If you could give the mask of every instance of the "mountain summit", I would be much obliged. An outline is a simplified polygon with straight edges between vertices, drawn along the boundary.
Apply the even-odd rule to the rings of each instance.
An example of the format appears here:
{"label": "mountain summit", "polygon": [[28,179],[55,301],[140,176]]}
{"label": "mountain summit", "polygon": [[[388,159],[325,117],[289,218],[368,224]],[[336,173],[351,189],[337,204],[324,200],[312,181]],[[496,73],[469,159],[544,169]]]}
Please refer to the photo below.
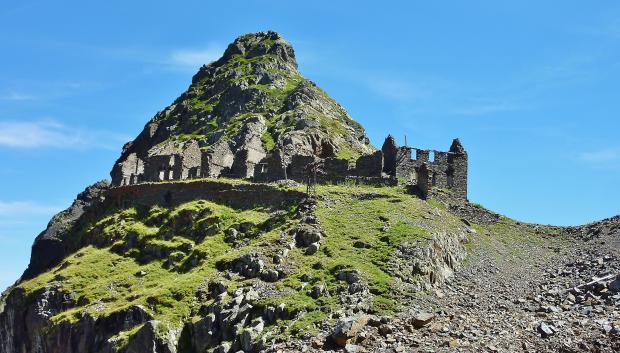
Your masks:
{"label": "mountain summit", "polygon": [[[207,176],[215,177],[233,172],[237,164],[255,165],[270,152],[278,152],[285,160],[294,155],[352,158],[374,151],[362,126],[353,120],[342,107],[312,82],[299,73],[294,51],[291,45],[276,32],[258,32],[241,36],[229,45],[220,59],[204,66],[194,75],[190,87],[169,106],[156,114],[147,124],[137,138],[124,146],[123,151],[112,171],[113,184],[119,185],[132,174],[140,174],[146,159],[158,156],[187,153],[198,150],[210,153],[212,162]],[[240,176],[249,177],[253,175],[253,169],[246,166]]]}

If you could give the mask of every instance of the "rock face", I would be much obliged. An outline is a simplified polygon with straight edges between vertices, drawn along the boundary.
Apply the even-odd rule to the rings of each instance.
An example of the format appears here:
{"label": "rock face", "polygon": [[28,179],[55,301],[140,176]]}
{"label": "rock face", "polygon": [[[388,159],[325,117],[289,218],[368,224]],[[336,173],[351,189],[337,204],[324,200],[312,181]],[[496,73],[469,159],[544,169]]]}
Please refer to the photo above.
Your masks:
{"label": "rock face", "polygon": [[[113,336],[122,331],[132,329],[152,319],[142,306],[134,305],[105,317],[94,317],[87,314],[81,317],[72,323],[65,322],[51,329],[49,319],[60,312],[71,309],[75,304],[71,294],[63,291],[60,283],[51,283],[43,289],[27,296],[22,288],[17,288],[9,292],[7,297],[3,299],[4,310],[0,314],[0,352],[72,353],[87,352],[114,353],[114,341]],[[141,345],[157,352],[174,352],[174,350],[157,349],[153,348],[154,341],[163,347],[163,339],[143,338],[150,327],[146,325],[140,329],[136,339],[132,341],[132,346]],[[143,352],[148,350],[134,350],[128,349],[127,352]]]}
{"label": "rock face", "polygon": [[353,157],[374,151],[362,127],[351,118],[343,108],[312,82],[302,77],[298,70],[293,47],[275,32],[258,32],[239,37],[228,47],[220,59],[202,67],[193,78],[190,87],[169,106],[154,116],[135,140],[126,144],[111,173],[113,185],[131,184],[141,181],[224,176],[253,177],[255,165],[269,155],[278,155],[279,159],[289,162],[292,155],[302,155],[324,157]]}
{"label": "rock face", "polygon": [[75,244],[71,243],[74,239],[70,239],[74,229],[80,218],[91,206],[101,201],[110,184],[106,181],[100,181],[88,187],[81,193],[77,197],[71,206],[53,217],[44,231],[38,235],[32,247],[32,251],[30,263],[22,278],[27,279],[33,277],[57,264],[73,248]]}

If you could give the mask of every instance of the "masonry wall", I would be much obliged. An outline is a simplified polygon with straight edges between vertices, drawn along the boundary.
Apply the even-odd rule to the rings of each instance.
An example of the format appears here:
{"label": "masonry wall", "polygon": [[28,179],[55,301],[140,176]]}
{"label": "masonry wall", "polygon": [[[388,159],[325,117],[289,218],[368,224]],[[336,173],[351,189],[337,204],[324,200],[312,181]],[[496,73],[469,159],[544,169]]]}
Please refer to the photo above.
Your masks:
{"label": "masonry wall", "polygon": [[141,177],[144,173],[144,162],[138,157],[136,153],[132,153],[123,161],[115,165],[112,172],[112,178],[113,184],[118,185],[127,185],[136,183],[142,181]]}
{"label": "masonry wall", "polygon": [[346,180],[347,176],[351,175],[351,171],[349,168],[349,161],[345,159],[333,158],[326,158],[323,163],[323,168],[324,174],[319,178],[323,181],[328,182],[340,182]]}
{"label": "masonry wall", "polygon": [[292,156],[290,164],[286,167],[288,178],[296,181],[301,183],[305,182],[307,177],[305,169],[307,165],[315,161],[316,157],[313,156],[297,155]]}
{"label": "masonry wall", "polygon": [[201,177],[217,177],[221,176],[246,179],[250,178],[258,182],[268,182],[289,179],[302,183],[307,182],[308,175],[306,169],[309,164],[318,161],[322,161],[322,171],[316,175],[317,183],[342,182],[351,177],[359,181],[378,182],[387,178],[403,181],[410,185],[418,185],[426,189],[431,188],[450,189],[456,196],[467,199],[467,189],[468,158],[467,153],[458,139],[454,140],[448,152],[419,149],[405,146],[399,147],[392,136],[388,136],[381,150],[359,157],[352,168],[348,160],[331,157],[322,159],[315,156],[293,155],[287,166],[283,163],[281,153],[277,151],[265,155],[251,149],[245,149],[233,154],[229,143],[220,143],[208,152],[203,152],[196,141],[190,142],[181,154],[151,156],[143,160],[132,154],[126,160],[116,165],[112,173],[114,185],[129,185],[151,181],[183,180]]}
{"label": "masonry wall", "polygon": [[[431,188],[448,189],[461,198],[467,199],[467,154],[457,138],[454,140],[448,152],[420,149],[408,147],[398,147],[391,136],[387,137],[381,151],[392,151],[396,149],[396,156],[393,161],[385,158],[384,172],[394,176],[404,181],[409,184],[421,186],[420,190],[427,187]],[[424,167],[424,173],[423,177],[420,176],[421,168]]]}
{"label": "masonry wall", "polygon": [[448,188],[452,190],[455,194],[464,199],[467,199],[468,187],[468,159],[467,154],[455,154],[449,156],[450,164],[454,168],[450,170],[450,182]]}
{"label": "masonry wall", "polygon": [[362,177],[381,177],[383,172],[383,155],[382,151],[377,151],[371,154],[360,156],[357,160],[354,175]]}
{"label": "masonry wall", "polygon": [[254,181],[261,182],[266,182],[279,180],[286,179],[287,177],[284,164],[281,157],[281,154],[276,152],[277,153],[270,153],[258,163],[254,167]]}
{"label": "masonry wall", "polygon": [[156,155],[148,158],[145,162],[144,181],[160,181],[180,179],[181,169],[178,156],[174,155]]}
{"label": "masonry wall", "polygon": [[189,179],[196,178],[201,176],[202,154],[201,150],[197,141],[192,140],[180,155],[180,162],[181,166],[180,179]]}
{"label": "masonry wall", "polygon": [[195,181],[152,183],[138,184],[112,188],[106,198],[106,202],[116,207],[124,208],[139,205],[156,205],[171,206],[199,199],[203,199],[236,208],[243,209],[259,207],[274,208],[302,200],[306,195],[302,192],[291,190],[281,190],[265,184],[240,184],[236,185],[204,180]]}

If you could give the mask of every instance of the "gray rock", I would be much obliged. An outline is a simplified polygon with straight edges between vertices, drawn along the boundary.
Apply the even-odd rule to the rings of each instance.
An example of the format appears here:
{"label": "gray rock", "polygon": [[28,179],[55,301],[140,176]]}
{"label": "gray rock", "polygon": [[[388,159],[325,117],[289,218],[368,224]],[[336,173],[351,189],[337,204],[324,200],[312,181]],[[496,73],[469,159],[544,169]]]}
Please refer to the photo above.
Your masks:
{"label": "gray rock", "polygon": [[333,340],[337,345],[341,347],[345,347],[350,339],[354,338],[357,334],[369,321],[369,317],[365,315],[360,315],[358,316],[350,317],[338,320],[332,332],[331,336]]}
{"label": "gray rock", "polygon": [[620,274],[615,277],[615,278],[609,285],[609,290],[610,290],[617,293],[620,292]]}
{"label": "gray rock", "polygon": [[319,250],[320,246],[321,245],[317,242],[309,245],[306,249],[305,254],[308,255],[313,255]]}
{"label": "gray rock", "polygon": [[422,312],[415,315],[414,315],[411,321],[411,324],[416,328],[421,328],[429,324],[435,317],[435,315],[431,313]]}
{"label": "gray rock", "polygon": [[266,270],[262,271],[260,276],[262,280],[266,281],[267,282],[276,282],[279,278],[279,272],[275,270],[271,269],[270,270]]}
{"label": "gray rock", "polygon": [[365,352],[365,349],[361,346],[353,344],[346,344],[344,348],[344,351],[348,353],[358,353]]}
{"label": "gray rock", "polygon": [[169,353],[176,353],[176,342],[172,342],[168,336],[162,336],[161,330],[157,329],[160,325],[160,321],[149,321],[132,337],[126,351],[128,353],[142,353],[146,352]]}
{"label": "gray rock", "polygon": [[392,333],[393,331],[393,327],[388,324],[381,324],[378,329],[379,333],[383,336],[386,336]]}
{"label": "gray rock", "polygon": [[325,294],[325,287],[322,285],[314,285],[309,292],[309,294],[312,298],[317,299]]}
{"label": "gray rock", "polygon": [[68,254],[76,250],[75,246],[80,245],[70,241],[74,233],[74,227],[79,225],[78,220],[92,207],[102,202],[110,185],[107,181],[100,181],[88,187],[82,192],[77,197],[70,207],[60,212],[53,217],[49,223],[46,229],[37,236],[32,247],[30,262],[27,269],[22,276],[22,279],[30,279],[59,263]]}
{"label": "gray rock", "polygon": [[354,283],[351,283],[348,287],[348,293],[351,294],[361,293],[365,291],[366,291],[367,287],[364,283],[358,282]]}
{"label": "gray rock", "polygon": [[349,270],[341,271],[338,275],[338,279],[344,281],[345,281],[350,284],[356,283],[360,281],[361,280],[361,276],[358,270],[354,269],[353,270]]}
{"label": "gray rock", "polygon": [[253,351],[254,346],[257,339],[262,332],[264,328],[264,324],[261,318],[253,320],[251,327],[247,327],[242,330],[239,336],[239,340],[241,347],[245,352],[249,352]]}
{"label": "gray rock", "polygon": [[268,306],[264,308],[263,316],[264,318],[266,323],[270,324],[275,322],[276,320],[276,308],[275,308],[272,306]]}
{"label": "gray rock", "polygon": [[310,226],[304,225],[299,225],[295,230],[295,239],[297,247],[307,247],[313,243],[319,242],[321,238],[321,232],[318,228]]}
{"label": "gray rock", "polygon": [[537,331],[541,336],[543,338],[547,338],[555,334],[556,333],[556,329],[552,326],[548,325],[543,321],[541,321],[537,326]]}
{"label": "gray rock", "polygon": [[215,353],[229,353],[231,349],[231,344],[228,342],[222,342],[221,344],[216,347],[213,351]]}
{"label": "gray rock", "polygon": [[259,299],[259,293],[253,289],[251,287],[246,293],[244,298],[244,302],[248,303],[252,303],[257,300]]}
{"label": "gray rock", "polygon": [[239,273],[244,276],[251,278],[259,276],[263,272],[264,266],[264,262],[257,255],[253,253],[249,253],[240,257],[240,258],[234,261],[231,267],[232,271]]}
{"label": "gray rock", "polygon": [[276,308],[276,316],[280,318],[284,319],[288,318],[288,309],[285,303],[280,303]]}

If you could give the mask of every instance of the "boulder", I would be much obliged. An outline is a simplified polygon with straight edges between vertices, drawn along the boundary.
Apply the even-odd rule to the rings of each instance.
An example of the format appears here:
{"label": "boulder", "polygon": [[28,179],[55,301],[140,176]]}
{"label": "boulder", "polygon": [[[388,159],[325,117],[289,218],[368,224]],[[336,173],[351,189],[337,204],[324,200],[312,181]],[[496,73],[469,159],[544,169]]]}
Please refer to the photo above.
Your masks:
{"label": "boulder", "polygon": [[295,239],[297,247],[308,247],[310,244],[319,242],[321,238],[321,232],[318,228],[311,226],[305,225],[301,225],[295,228]]}
{"label": "boulder", "polygon": [[316,285],[312,287],[308,294],[314,299],[317,299],[325,294],[326,290],[324,286],[322,285]]}
{"label": "boulder", "polygon": [[614,292],[620,292],[620,274],[615,277],[615,278],[609,285],[609,290],[613,291]]}
{"label": "boulder", "polygon": [[547,338],[555,334],[556,333],[556,329],[552,326],[548,325],[543,321],[541,321],[537,326],[537,331],[541,336],[543,338]]}
{"label": "boulder", "polygon": [[275,270],[271,269],[267,270],[265,270],[261,272],[260,277],[263,281],[270,282],[276,282],[279,278],[279,272]]}
{"label": "boulder", "polygon": [[419,329],[429,324],[435,317],[435,315],[431,313],[421,312],[422,313],[418,313],[412,318],[411,322],[414,327]]}
{"label": "boulder", "polygon": [[331,336],[335,344],[341,347],[345,347],[349,341],[354,338],[361,329],[368,323],[369,317],[365,315],[361,315],[338,320],[332,332]]}
{"label": "boulder", "polygon": [[127,347],[126,353],[142,353],[146,352],[169,353],[176,353],[176,342],[172,342],[169,337],[163,336],[161,335],[160,321],[153,320],[146,323],[131,339]]}
{"label": "boulder", "polygon": [[320,246],[321,245],[317,242],[310,244],[306,249],[305,254],[308,255],[314,255],[319,250]]}
{"label": "boulder", "polygon": [[347,270],[341,271],[338,275],[338,279],[344,281],[345,281],[350,284],[356,283],[360,281],[361,280],[361,276],[359,271],[355,269],[351,270]]}

